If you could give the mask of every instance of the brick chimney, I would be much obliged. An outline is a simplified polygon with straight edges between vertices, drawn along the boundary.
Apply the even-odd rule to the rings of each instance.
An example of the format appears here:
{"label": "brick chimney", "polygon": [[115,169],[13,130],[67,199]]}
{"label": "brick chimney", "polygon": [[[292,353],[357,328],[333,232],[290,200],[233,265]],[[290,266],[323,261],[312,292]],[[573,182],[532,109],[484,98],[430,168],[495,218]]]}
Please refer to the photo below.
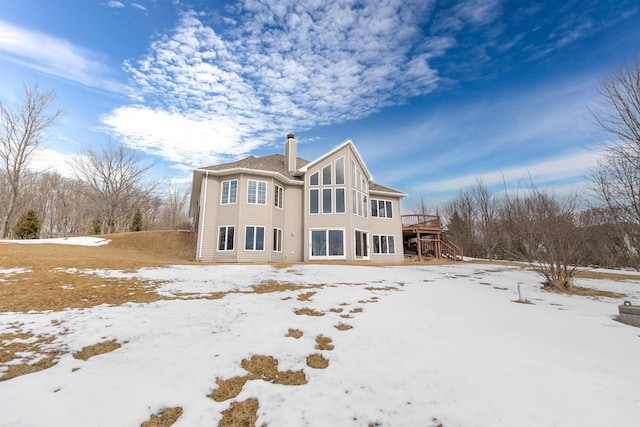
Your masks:
{"label": "brick chimney", "polygon": [[289,172],[293,172],[297,169],[296,166],[297,162],[296,161],[297,152],[296,154],[297,145],[297,141],[294,136],[295,135],[291,133],[287,135],[287,139],[285,142],[285,150],[284,159],[285,167]]}

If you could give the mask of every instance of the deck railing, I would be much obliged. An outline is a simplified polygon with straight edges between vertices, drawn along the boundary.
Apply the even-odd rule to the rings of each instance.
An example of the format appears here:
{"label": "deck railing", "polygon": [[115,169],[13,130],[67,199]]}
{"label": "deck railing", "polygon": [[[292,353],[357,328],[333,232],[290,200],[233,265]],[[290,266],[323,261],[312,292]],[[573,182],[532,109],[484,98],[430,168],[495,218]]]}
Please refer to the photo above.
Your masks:
{"label": "deck railing", "polygon": [[440,217],[439,215],[417,214],[409,214],[407,215],[402,215],[402,226],[404,227],[425,228],[436,229],[440,230],[441,226]]}

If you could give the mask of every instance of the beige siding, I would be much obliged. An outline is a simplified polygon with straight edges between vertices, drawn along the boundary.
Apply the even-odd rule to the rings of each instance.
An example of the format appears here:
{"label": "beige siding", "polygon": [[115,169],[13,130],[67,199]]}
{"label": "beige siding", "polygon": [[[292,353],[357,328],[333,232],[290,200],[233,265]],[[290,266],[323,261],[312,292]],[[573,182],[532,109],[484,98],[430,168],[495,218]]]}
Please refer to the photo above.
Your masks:
{"label": "beige siding", "polygon": [[[404,260],[402,224],[400,209],[400,200],[397,198],[392,198],[388,196],[380,196],[375,194],[371,196],[372,199],[383,200],[392,202],[392,218],[380,218],[372,217],[370,221],[371,242],[371,262],[381,262],[385,263],[392,262],[400,262]],[[373,235],[394,236],[395,246],[395,254],[373,254]]]}
{"label": "beige siding", "polygon": [[304,240],[303,225],[303,194],[304,190],[302,186],[289,185],[285,186],[284,201],[283,224],[283,261],[292,262],[298,262],[303,260],[303,244]]}

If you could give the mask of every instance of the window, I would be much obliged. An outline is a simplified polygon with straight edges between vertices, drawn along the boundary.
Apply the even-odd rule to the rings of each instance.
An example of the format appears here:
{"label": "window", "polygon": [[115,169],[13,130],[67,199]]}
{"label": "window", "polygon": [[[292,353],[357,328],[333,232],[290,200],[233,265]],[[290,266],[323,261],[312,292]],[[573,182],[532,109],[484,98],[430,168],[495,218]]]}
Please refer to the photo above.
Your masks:
{"label": "window", "polygon": [[335,191],[335,212],[338,213],[345,213],[345,189],[343,188],[336,188]]}
{"label": "window", "polygon": [[344,258],[345,251],[344,246],[344,230],[335,230],[326,229],[322,230],[311,230],[311,258],[327,258],[331,257]]}
{"label": "window", "polygon": [[254,226],[246,226],[245,231],[245,250],[250,251],[264,251],[264,227]]}
{"label": "window", "polygon": [[274,205],[282,210],[283,206],[283,197],[284,189],[278,185],[276,184],[274,187]]}
{"label": "window", "polygon": [[237,190],[238,180],[231,180],[222,182],[221,199],[221,204],[231,204],[236,203],[237,199]]}
{"label": "window", "polygon": [[317,172],[310,176],[310,185],[315,186],[319,185],[319,173]]}
{"label": "window", "polygon": [[344,158],[341,158],[335,161],[335,184],[339,185],[343,185],[345,182],[345,173]]}
{"label": "window", "polygon": [[373,238],[373,253],[378,254],[395,254],[395,241],[394,236],[374,235]]}
{"label": "window", "polygon": [[367,241],[368,233],[357,230],[355,232],[355,254],[356,258],[368,258],[368,243]]}
{"label": "window", "polygon": [[248,180],[247,203],[252,204],[266,204],[266,189],[267,183],[264,181]]}
{"label": "window", "polygon": [[328,165],[322,169],[322,174],[323,178],[322,179],[323,185],[331,185],[332,183],[332,167],[330,163],[329,165]]}
{"label": "window", "polygon": [[387,218],[393,218],[392,211],[392,202],[390,201],[371,199],[371,213],[372,217]]}
{"label": "window", "polygon": [[319,213],[319,190],[317,189],[311,189],[310,192],[310,214],[315,214]]}
{"label": "window", "polygon": [[323,193],[322,200],[323,207],[322,210],[323,213],[332,213],[332,189],[330,188],[323,188],[322,193]]}
{"label": "window", "polygon": [[219,228],[219,236],[218,251],[234,251],[234,242],[235,226],[223,226]]}
{"label": "window", "polygon": [[282,252],[282,244],[283,230],[278,228],[274,228],[273,231],[273,251],[276,252]]}

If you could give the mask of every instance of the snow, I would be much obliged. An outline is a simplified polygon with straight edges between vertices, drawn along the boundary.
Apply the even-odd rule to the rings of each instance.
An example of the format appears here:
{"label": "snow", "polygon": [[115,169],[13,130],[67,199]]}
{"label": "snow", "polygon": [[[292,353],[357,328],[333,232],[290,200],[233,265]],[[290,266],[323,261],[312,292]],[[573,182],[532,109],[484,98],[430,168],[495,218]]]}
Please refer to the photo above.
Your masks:
{"label": "snow", "polygon": [[[135,276],[160,283],[160,292],[166,296],[189,294],[189,298],[52,312],[0,313],[0,335],[20,323],[23,331],[58,336],[52,344],[67,349],[55,367],[0,382],[0,426],[138,425],[165,407],[181,406],[185,411],[174,427],[216,425],[231,402],[253,397],[259,400],[258,425],[283,426],[366,426],[372,423],[382,426],[556,426],[635,425],[640,417],[640,330],[613,320],[623,300],[553,294],[542,291],[536,273],[515,267],[460,263],[441,266],[410,265],[389,267],[301,264],[283,270],[263,265],[198,265],[140,269]],[[259,380],[248,381],[238,397],[219,403],[207,397],[217,386],[215,381],[247,374],[239,363],[255,354],[276,357],[280,370],[304,370],[308,384],[297,386],[278,385]],[[626,293],[632,302],[640,303],[640,282],[582,279],[580,285]],[[91,344],[114,339],[123,345],[120,349],[83,361],[74,359],[71,354]],[[245,293],[265,279],[318,287],[300,290],[268,293]],[[320,352],[330,361],[327,369],[314,369],[305,365],[306,356]],[[315,337],[320,334],[333,339],[334,351],[315,350]],[[321,318],[294,314],[294,310],[306,307],[326,313]],[[519,283],[532,304],[516,304]],[[132,274],[98,269],[92,273],[112,277]],[[300,339],[284,336],[291,327],[305,332]],[[228,292],[222,299],[203,299],[214,292]],[[309,302],[297,300],[298,295],[315,291]],[[342,332],[334,327],[341,322],[354,327]],[[346,319],[340,316],[362,307]],[[342,307],[342,313],[328,311]]]}
{"label": "snow", "polygon": [[90,246],[99,246],[107,244],[111,241],[110,239],[91,237],[70,237],[66,238],[53,238],[35,239],[13,240],[4,240],[0,239],[0,243],[29,244],[63,244],[67,245]]}

